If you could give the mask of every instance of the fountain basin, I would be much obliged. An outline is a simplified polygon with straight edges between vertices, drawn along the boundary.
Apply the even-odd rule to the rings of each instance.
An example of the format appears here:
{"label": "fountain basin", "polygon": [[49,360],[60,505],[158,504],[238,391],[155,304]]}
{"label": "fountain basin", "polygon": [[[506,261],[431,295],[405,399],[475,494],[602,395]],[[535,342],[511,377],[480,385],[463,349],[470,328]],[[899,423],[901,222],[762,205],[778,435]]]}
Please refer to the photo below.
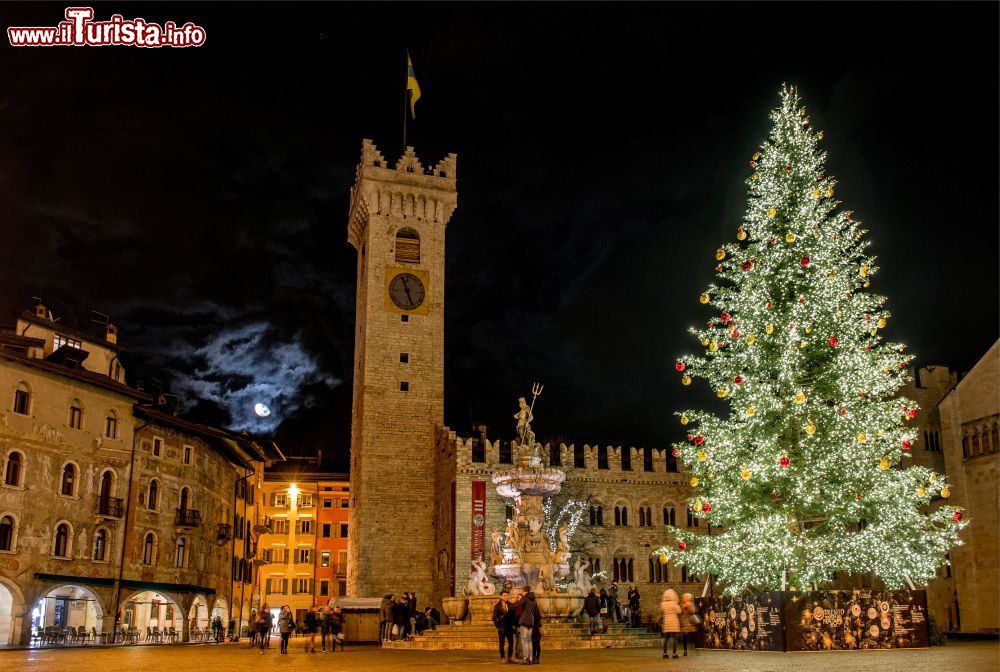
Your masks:
{"label": "fountain basin", "polygon": [[463,622],[468,616],[468,599],[461,597],[446,597],[442,599],[442,610],[450,623]]}
{"label": "fountain basin", "polygon": [[494,607],[499,600],[499,595],[469,595],[467,597],[470,620],[472,624],[492,623],[492,612]]}
{"label": "fountain basin", "polygon": [[552,620],[561,619],[574,619],[583,609],[585,596],[578,593],[548,593],[544,594],[536,594],[536,600],[543,618]]}
{"label": "fountain basin", "polygon": [[500,497],[514,498],[520,495],[549,496],[559,493],[566,474],[558,468],[544,467],[532,467],[525,465],[520,465],[493,475],[492,480]]}

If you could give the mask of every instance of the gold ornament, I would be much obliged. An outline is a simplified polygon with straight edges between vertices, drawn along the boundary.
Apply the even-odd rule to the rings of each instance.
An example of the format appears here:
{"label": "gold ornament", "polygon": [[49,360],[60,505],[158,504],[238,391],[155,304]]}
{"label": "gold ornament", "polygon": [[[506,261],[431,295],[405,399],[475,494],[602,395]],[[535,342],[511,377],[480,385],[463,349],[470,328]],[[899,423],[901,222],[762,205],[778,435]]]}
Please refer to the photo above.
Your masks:
{"label": "gold ornament", "polygon": [[934,483],[937,479],[937,475],[933,473],[928,477],[929,482]]}
{"label": "gold ornament", "polygon": [[923,487],[918,487],[917,492],[918,497],[924,497],[926,494],[926,489]]}
{"label": "gold ornament", "polygon": [[890,465],[889,461],[887,458],[883,457],[880,462],[879,465],[880,469],[884,471],[889,469]]}
{"label": "gold ornament", "polygon": [[743,481],[749,481],[752,477],[751,471],[747,468],[743,468],[740,475]]}
{"label": "gold ornament", "polygon": [[799,391],[796,394],[794,399],[796,404],[802,405],[806,402],[806,397],[803,392]]}
{"label": "gold ornament", "polygon": [[867,281],[867,279],[863,285],[864,288],[869,288],[870,286],[870,281]]}
{"label": "gold ornament", "polygon": [[809,435],[814,435],[816,431],[816,426],[810,421],[807,425],[805,429],[806,433]]}
{"label": "gold ornament", "polygon": [[834,189],[833,187],[829,187],[826,192],[826,197],[830,198],[834,196]]}
{"label": "gold ornament", "polygon": [[706,338],[702,338],[700,341],[702,346],[708,347],[710,341]]}
{"label": "gold ornament", "polygon": [[767,210],[767,216],[770,218],[774,218],[776,215],[776,209],[772,207]]}
{"label": "gold ornament", "polygon": [[759,152],[755,152],[752,158],[755,161],[759,160],[760,156],[760,154]]}
{"label": "gold ornament", "polygon": [[689,419],[686,415],[682,415],[680,419],[680,423],[683,425],[687,425],[689,423]]}
{"label": "gold ornament", "polygon": [[836,313],[836,317],[838,318],[842,318],[843,314],[842,311],[837,311]]}
{"label": "gold ornament", "polygon": [[759,179],[759,177],[758,173],[753,173],[751,177],[753,181],[754,180],[755,181]]}
{"label": "gold ornament", "polygon": [[746,340],[749,345],[753,345],[755,342],[755,337],[752,333],[747,336]]}
{"label": "gold ornament", "polygon": [[805,333],[809,334],[810,333],[812,332],[812,326],[810,325],[805,327]]}
{"label": "gold ornament", "polygon": [[739,227],[737,232],[737,236],[736,236],[738,240],[742,241],[746,239],[748,234],[747,233],[742,227]]}
{"label": "gold ornament", "polygon": [[710,299],[709,295],[705,293],[704,293],[700,295],[699,300],[701,304],[705,304],[709,303]]}
{"label": "gold ornament", "polygon": [[857,435],[856,439],[859,444],[863,444],[867,442],[867,436],[865,432],[861,432]]}
{"label": "gold ornament", "polygon": [[668,560],[668,556],[664,553],[659,554],[659,560],[660,564],[667,564]]}
{"label": "gold ornament", "polygon": [[765,332],[769,335],[773,333],[774,329],[774,328],[773,324],[768,323],[770,324],[766,324],[765,328]]}
{"label": "gold ornament", "polygon": [[949,488],[945,487],[941,489],[940,493],[941,497],[946,498],[950,497],[951,492]]}
{"label": "gold ornament", "polygon": [[887,320],[884,318],[880,318],[877,323],[878,327],[881,328],[885,328],[887,324]]}
{"label": "gold ornament", "polygon": [[703,509],[703,505],[700,501],[696,501],[692,507],[695,512],[701,512]]}
{"label": "gold ornament", "polygon": [[720,387],[717,391],[716,393],[718,398],[725,398],[729,393],[728,388],[724,387]]}
{"label": "gold ornament", "polygon": [[862,265],[860,269],[860,275],[861,277],[865,277],[867,276],[869,271],[869,267],[866,265]]}
{"label": "gold ornament", "polygon": [[820,189],[817,188],[812,191],[812,197],[815,199],[819,199],[821,195]]}
{"label": "gold ornament", "polygon": [[691,384],[691,380],[692,380],[689,375],[684,375],[681,380],[682,384],[682,385],[687,386]]}
{"label": "gold ornament", "polygon": [[836,274],[834,270],[832,269],[831,268],[828,272],[828,278],[832,278],[831,279],[836,277]]}
{"label": "gold ornament", "polygon": [[822,131],[821,130],[818,134],[818,139],[821,140],[824,138],[824,132]]}
{"label": "gold ornament", "polygon": [[809,117],[807,117],[803,120],[803,124],[807,125],[811,122],[810,121]]}
{"label": "gold ornament", "polygon": [[690,480],[690,483],[691,487],[697,487],[700,481],[699,480],[696,476],[692,476]]}
{"label": "gold ornament", "polygon": [[718,346],[715,342],[711,342],[708,347],[711,352],[714,352],[718,350]]}
{"label": "gold ornament", "polygon": [[697,454],[697,459],[700,461],[706,461],[708,456],[707,457],[707,453],[704,451],[699,451]]}
{"label": "gold ornament", "polygon": [[720,248],[716,250],[716,256],[715,254],[716,260],[720,261],[725,259],[726,255],[726,253],[724,249]]}
{"label": "gold ornament", "polygon": [[745,413],[747,417],[753,417],[755,414],[755,407],[752,405],[748,405],[745,410]]}
{"label": "gold ornament", "polygon": [[803,340],[800,343],[800,349],[804,349],[808,347],[808,345],[807,341]]}
{"label": "gold ornament", "polygon": [[796,238],[795,234],[791,232],[788,232],[785,237],[785,241],[790,244],[795,242]]}

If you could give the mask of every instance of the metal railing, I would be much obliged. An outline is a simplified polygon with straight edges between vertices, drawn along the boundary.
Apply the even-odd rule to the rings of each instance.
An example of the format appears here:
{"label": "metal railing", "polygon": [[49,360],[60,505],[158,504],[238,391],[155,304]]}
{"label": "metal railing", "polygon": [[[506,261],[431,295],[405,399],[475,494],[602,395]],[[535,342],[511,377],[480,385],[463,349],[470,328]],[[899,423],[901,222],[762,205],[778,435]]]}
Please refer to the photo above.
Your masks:
{"label": "metal railing", "polygon": [[200,511],[192,509],[176,509],[175,520],[175,525],[182,527],[187,527],[191,528],[200,526],[201,520]]}
{"label": "metal railing", "polygon": [[97,509],[97,515],[114,518],[122,518],[124,509],[122,498],[110,497],[102,497],[98,500]]}

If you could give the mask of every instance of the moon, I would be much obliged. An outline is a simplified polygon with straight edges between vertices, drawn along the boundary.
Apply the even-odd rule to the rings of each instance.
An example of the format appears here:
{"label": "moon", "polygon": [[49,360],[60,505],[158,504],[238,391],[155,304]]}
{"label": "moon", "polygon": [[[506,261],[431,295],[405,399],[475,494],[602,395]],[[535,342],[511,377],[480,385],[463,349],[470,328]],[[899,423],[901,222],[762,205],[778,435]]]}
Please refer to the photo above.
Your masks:
{"label": "moon", "polygon": [[254,407],[254,411],[256,415],[262,418],[269,416],[271,413],[270,409],[263,403],[256,403]]}

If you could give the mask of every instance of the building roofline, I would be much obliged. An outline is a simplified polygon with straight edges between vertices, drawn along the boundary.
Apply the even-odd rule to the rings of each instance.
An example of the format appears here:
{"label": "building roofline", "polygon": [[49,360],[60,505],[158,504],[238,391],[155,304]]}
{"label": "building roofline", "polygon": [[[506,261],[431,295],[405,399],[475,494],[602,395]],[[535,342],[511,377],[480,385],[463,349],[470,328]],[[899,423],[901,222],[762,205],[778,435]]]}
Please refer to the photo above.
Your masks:
{"label": "building roofline", "polygon": [[60,364],[56,364],[48,361],[31,357],[0,348],[0,357],[12,361],[84,382],[142,401],[151,401],[152,397],[149,394],[113,380],[106,375],[83,369],[72,369]]}
{"label": "building roofline", "polygon": [[127,349],[117,343],[113,343],[97,335],[51,320],[39,317],[31,310],[26,310],[19,312],[15,311],[19,319],[46,327],[67,335],[76,337],[115,351],[121,353]]}

